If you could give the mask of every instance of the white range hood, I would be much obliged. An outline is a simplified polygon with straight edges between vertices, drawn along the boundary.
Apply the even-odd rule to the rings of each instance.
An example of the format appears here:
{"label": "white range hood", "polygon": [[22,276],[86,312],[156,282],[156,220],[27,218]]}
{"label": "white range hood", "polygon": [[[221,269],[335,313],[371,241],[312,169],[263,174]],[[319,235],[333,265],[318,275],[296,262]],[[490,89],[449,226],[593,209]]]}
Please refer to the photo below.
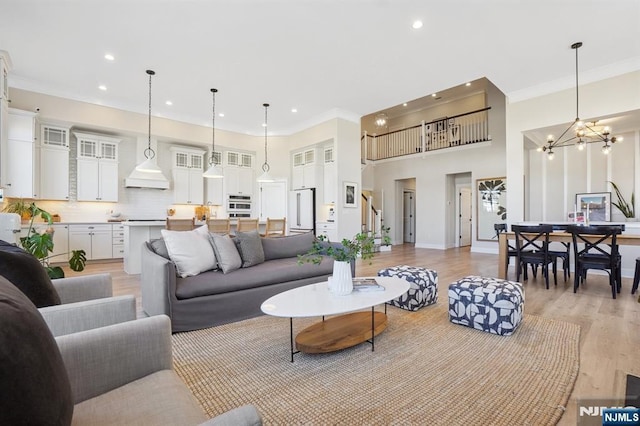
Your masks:
{"label": "white range hood", "polygon": [[[130,188],[169,189],[170,184],[166,177],[161,173],[156,173],[140,171],[134,168],[130,175],[125,180],[125,187]],[[157,144],[156,140],[152,138],[150,142],[147,137],[139,136],[136,143],[137,160],[136,164],[142,163],[145,159],[143,154],[148,145],[149,142],[156,153],[158,152]]]}

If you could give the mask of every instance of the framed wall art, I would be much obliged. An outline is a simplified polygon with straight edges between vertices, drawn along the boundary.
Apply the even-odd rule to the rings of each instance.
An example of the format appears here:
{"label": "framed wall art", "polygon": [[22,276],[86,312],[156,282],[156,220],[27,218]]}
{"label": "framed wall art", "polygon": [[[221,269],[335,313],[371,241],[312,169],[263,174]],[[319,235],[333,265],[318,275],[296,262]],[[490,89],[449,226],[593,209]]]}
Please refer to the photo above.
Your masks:
{"label": "framed wall art", "polygon": [[351,182],[344,182],[343,189],[343,203],[344,207],[353,208],[357,208],[357,193],[358,195],[357,187],[357,183]]}
{"label": "framed wall art", "polygon": [[583,212],[585,221],[607,222],[611,221],[611,192],[601,192],[597,193],[577,193],[574,209],[574,213],[579,212]]}

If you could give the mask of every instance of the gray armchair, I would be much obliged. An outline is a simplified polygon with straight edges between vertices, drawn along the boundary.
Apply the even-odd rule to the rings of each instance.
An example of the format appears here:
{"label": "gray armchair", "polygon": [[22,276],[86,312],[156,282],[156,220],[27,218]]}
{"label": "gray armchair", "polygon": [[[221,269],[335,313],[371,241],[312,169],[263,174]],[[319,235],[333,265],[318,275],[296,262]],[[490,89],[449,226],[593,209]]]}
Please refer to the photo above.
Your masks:
{"label": "gray armchair", "polygon": [[203,423],[210,425],[262,425],[261,416],[253,406],[243,406],[223,414],[208,421],[197,402],[172,368],[171,325],[168,316],[161,315],[62,336],[56,338],[69,378],[74,399],[73,424],[130,424],[195,425]]}
{"label": "gray armchair", "polygon": [[44,307],[39,310],[54,336],[59,336],[106,326],[136,319],[136,310],[135,297],[131,295],[112,297],[112,279],[110,274],[95,274],[90,275],[58,279],[52,280],[53,285],[60,298],[62,304]]}

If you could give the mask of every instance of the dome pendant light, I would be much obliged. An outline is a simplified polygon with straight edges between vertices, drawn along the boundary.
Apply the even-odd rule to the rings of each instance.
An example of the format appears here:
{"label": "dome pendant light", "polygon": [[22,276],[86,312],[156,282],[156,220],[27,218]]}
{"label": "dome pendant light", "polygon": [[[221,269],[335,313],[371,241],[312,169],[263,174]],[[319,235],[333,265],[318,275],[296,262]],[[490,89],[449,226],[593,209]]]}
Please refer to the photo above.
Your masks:
{"label": "dome pendant light", "polygon": [[216,164],[214,156],[215,152],[215,95],[218,90],[214,88],[211,89],[212,95],[212,103],[213,107],[212,114],[212,146],[209,164],[209,168],[203,173],[203,177],[208,178],[224,178],[223,173],[219,165]]}
{"label": "dome pendant light", "polygon": [[267,112],[269,105],[268,103],[263,104],[265,109],[264,134],[265,163],[262,166],[263,173],[260,177],[256,180],[261,183],[268,182],[274,182],[274,180],[269,173],[270,167],[267,160]]}
{"label": "dome pendant light", "polygon": [[151,147],[151,83],[152,77],[156,73],[152,70],[146,70],[146,72],[149,76],[149,102],[148,115],[148,146],[144,151],[144,155],[146,159],[140,164],[136,168],[137,171],[148,173],[161,173],[161,169],[157,165],[155,161],[155,151]]}

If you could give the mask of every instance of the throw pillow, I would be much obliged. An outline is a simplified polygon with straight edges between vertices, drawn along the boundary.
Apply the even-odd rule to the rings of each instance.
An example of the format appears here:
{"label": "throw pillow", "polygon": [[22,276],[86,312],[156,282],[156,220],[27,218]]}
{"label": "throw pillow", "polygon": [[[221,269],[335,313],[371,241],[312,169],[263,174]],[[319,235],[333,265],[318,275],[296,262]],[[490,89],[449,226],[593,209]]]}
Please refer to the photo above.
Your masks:
{"label": "throw pillow", "polygon": [[0,240],[0,275],[4,277],[24,293],[38,308],[43,307],[61,304],[61,301],[45,269],[38,259],[21,248]]}
{"label": "throw pillow", "polygon": [[152,248],[154,252],[160,256],[164,257],[166,259],[170,259],[169,253],[168,253],[166,245],[163,239],[161,238],[157,238],[159,239],[154,239],[150,241],[151,248]]}
{"label": "throw pillow", "polygon": [[208,238],[209,233],[206,225],[191,231],[174,231],[163,229],[161,231],[170,259],[175,263],[178,275],[183,278],[197,275],[202,272],[216,268],[217,264],[216,257]]}
{"label": "throw pillow", "polygon": [[262,242],[265,258],[267,260],[295,257],[300,254],[304,254],[312,249],[314,240],[315,238],[313,232],[307,232],[307,233],[283,237],[273,238],[263,238]]}
{"label": "throw pillow", "polygon": [[64,363],[55,340],[42,317],[32,302],[15,286],[4,278],[0,276],[0,379],[0,425],[43,425],[48,424],[67,425],[71,424],[73,409],[72,391]]}
{"label": "throw pillow", "polygon": [[239,242],[239,253],[243,262],[242,267],[244,268],[256,265],[264,262],[265,260],[264,252],[260,236],[257,230],[245,232],[236,232],[236,238]]}
{"label": "throw pillow", "polygon": [[224,274],[239,269],[242,265],[242,260],[234,242],[230,236],[211,233],[210,236],[218,262],[220,268]]}

